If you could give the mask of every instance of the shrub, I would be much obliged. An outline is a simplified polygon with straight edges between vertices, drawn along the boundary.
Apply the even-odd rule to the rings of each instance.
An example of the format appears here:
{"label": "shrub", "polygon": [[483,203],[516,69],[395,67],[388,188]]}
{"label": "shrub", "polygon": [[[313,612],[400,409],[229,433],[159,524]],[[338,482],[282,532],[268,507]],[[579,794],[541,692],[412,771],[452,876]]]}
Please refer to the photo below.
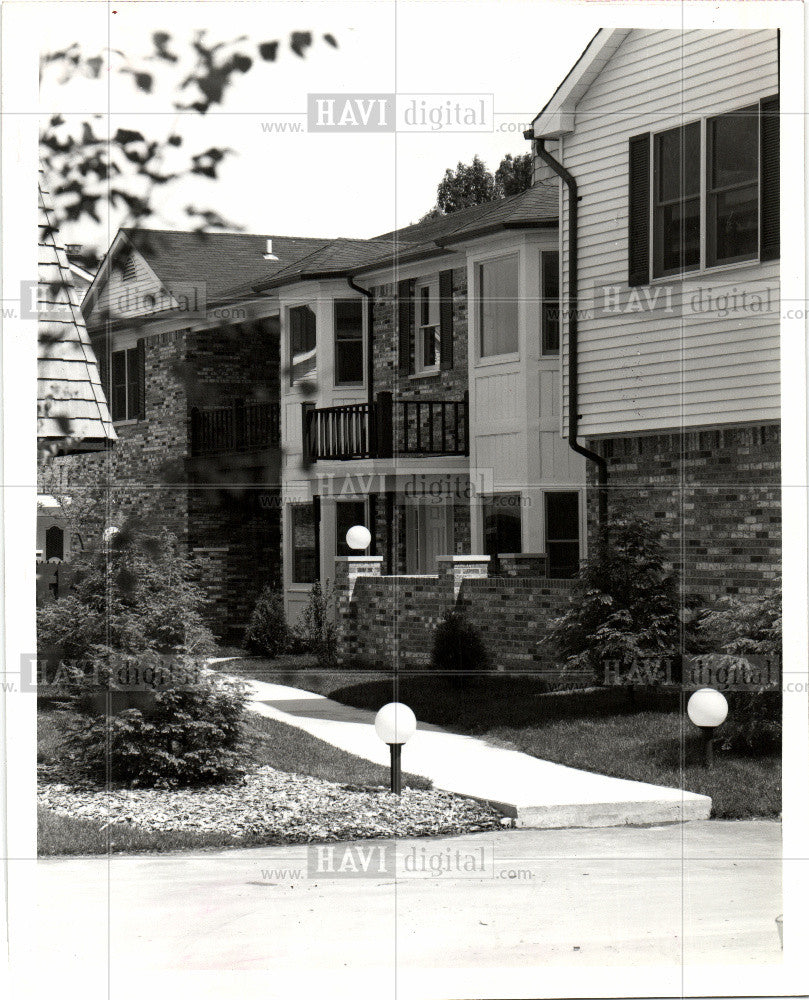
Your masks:
{"label": "shrub", "polygon": [[283,593],[268,585],[262,591],[258,598],[245,634],[245,645],[249,652],[273,658],[288,650],[290,645],[290,634],[285,615]]}
{"label": "shrub", "polygon": [[609,548],[589,560],[582,569],[571,596],[571,607],[563,616],[551,623],[544,644],[554,648],[574,669],[591,668],[599,679],[603,661],[609,659],[627,662],[652,655],[672,655],[679,647],[681,624],[676,579],[665,569],[659,532],[651,529],[645,522],[633,519],[618,519],[609,524]]}
{"label": "shrub", "polygon": [[319,582],[315,582],[311,589],[309,599],[298,623],[294,626],[293,631],[299,646],[313,654],[319,667],[331,668],[336,665],[339,640],[339,629],[334,616],[334,599],[331,587],[327,581],[326,586],[322,588]]}
{"label": "shrub", "polygon": [[204,622],[201,612],[205,597],[198,585],[192,582],[193,566],[180,555],[175,538],[166,531],[149,538],[122,530],[109,546],[89,552],[75,564],[75,584],[70,594],[39,609],[37,615],[39,652],[56,652],[67,660],[75,661],[89,657],[94,647],[105,646],[124,652],[181,650],[196,654],[212,652],[216,647],[214,637]]}
{"label": "shrub", "polygon": [[[163,787],[191,786],[232,780],[242,774],[242,722],[245,700],[244,687],[241,683],[208,670],[186,657],[163,659],[167,671],[144,707],[130,707],[109,715],[86,712],[79,714],[66,731],[64,746],[68,767],[75,777],[130,786]],[[74,699],[77,706],[87,708],[87,699],[105,689],[96,683],[105,666],[102,651],[97,651],[101,661],[93,677],[77,676]]]}
{"label": "shrub", "polygon": [[431,654],[431,665],[434,670],[446,672],[449,680],[458,683],[490,670],[492,666],[488,651],[476,628],[460,613],[448,610],[435,629]]}
{"label": "shrub", "polygon": [[[780,589],[762,598],[727,597],[720,600],[715,608],[704,613],[698,620],[696,632],[701,651],[727,653],[738,656],[753,655],[780,659],[782,652],[782,614]],[[780,691],[760,690],[727,692],[729,707],[728,717],[719,734],[723,748],[755,755],[779,750],[782,731],[782,705]]]}

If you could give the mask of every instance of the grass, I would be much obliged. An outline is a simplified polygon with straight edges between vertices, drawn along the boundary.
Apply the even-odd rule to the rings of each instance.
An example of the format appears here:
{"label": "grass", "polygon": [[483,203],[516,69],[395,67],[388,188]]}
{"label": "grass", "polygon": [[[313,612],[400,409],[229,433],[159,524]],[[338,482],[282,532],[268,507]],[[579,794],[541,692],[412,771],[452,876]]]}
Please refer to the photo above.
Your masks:
{"label": "grass", "polygon": [[412,672],[397,679],[381,673],[326,674],[306,669],[276,680],[323,694],[347,705],[375,710],[388,701],[399,700],[409,705],[421,720],[558,763],[611,776],[676,787],[712,797],[714,818],[730,819],[776,817],[781,813],[781,755],[745,756],[716,749],[714,767],[708,771],[702,763],[700,738],[680,708],[679,693],[654,690],[634,694],[627,689],[613,688],[550,694],[541,679],[527,675],[496,674],[478,677],[460,687],[452,678]]}

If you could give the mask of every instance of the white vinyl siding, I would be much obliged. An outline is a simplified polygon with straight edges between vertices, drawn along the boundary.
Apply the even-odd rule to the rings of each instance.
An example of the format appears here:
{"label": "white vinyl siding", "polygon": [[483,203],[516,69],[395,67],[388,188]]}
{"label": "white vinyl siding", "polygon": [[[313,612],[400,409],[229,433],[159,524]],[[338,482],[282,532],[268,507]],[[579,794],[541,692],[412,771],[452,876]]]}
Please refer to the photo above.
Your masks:
{"label": "white vinyl siding", "polygon": [[[602,313],[595,294],[605,286],[618,286],[624,304],[630,291],[627,284],[628,140],[635,135],[658,132],[692,121],[755,105],[763,97],[778,93],[776,31],[658,31],[632,30],[577,105],[574,133],[564,136],[558,155],[579,183],[579,362],[580,436],[587,437],[710,425],[775,420],[780,417],[778,262],[751,262],[690,272],[682,278],[660,278],[635,290],[641,295],[671,285],[670,311]],[[765,311],[743,310],[722,317],[717,311],[695,312],[689,305],[698,295],[734,294],[734,289],[767,302]],[[567,228],[562,226],[563,274],[566,284]],[[566,421],[566,384],[563,414]]]}

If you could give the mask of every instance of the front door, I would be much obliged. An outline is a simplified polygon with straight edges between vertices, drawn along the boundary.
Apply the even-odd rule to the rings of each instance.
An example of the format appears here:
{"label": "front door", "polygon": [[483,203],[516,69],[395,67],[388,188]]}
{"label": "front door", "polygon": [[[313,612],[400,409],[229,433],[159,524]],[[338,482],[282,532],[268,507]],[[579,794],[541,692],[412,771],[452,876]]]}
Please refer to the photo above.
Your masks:
{"label": "front door", "polygon": [[412,504],[407,507],[407,572],[417,574],[435,574],[438,570],[437,558],[441,555],[451,554],[453,542],[452,517],[452,506],[445,504],[434,503],[430,504]]}

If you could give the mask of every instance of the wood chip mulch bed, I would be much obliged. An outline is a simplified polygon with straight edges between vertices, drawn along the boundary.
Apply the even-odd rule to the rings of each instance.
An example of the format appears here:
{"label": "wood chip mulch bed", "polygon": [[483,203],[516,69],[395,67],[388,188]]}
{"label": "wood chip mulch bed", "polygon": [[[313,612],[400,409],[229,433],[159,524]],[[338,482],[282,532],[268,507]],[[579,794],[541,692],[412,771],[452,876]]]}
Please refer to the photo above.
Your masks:
{"label": "wood chip mulch bed", "polygon": [[360,788],[262,766],[238,783],[191,789],[129,789],[76,787],[56,781],[46,772],[42,773],[38,796],[39,804],[61,815],[100,822],[106,826],[126,825],[153,831],[177,831],[266,838],[274,842],[303,843],[397,836],[407,837],[474,832],[500,827],[502,815],[490,806],[445,791],[406,789],[397,797],[384,788]]}

